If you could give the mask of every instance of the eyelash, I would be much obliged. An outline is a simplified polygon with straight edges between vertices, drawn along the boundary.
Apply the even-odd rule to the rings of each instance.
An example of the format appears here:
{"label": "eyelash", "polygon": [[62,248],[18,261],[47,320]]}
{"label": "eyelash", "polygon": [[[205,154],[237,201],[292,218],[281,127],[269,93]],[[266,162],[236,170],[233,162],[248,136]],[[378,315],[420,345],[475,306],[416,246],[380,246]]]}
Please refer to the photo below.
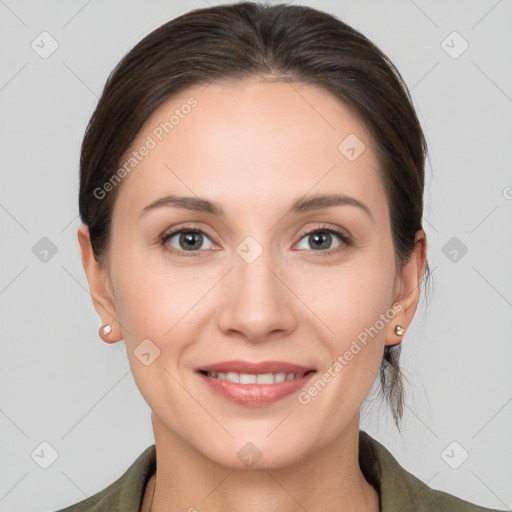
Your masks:
{"label": "eyelash", "polygon": [[[303,231],[299,236],[299,241],[308,235],[312,235],[318,233],[326,233],[333,234],[339,237],[341,245],[333,249],[316,251],[312,249],[310,251],[317,254],[314,256],[328,256],[338,252],[344,248],[352,246],[353,240],[343,231],[327,226],[321,226],[313,230]],[[186,225],[168,233],[163,234],[160,238],[160,243],[168,253],[186,257],[194,257],[201,256],[201,250],[195,251],[185,251],[171,248],[166,244],[174,235],[181,233],[198,233],[204,235],[209,238],[215,243],[218,243],[202,230],[190,225]]]}

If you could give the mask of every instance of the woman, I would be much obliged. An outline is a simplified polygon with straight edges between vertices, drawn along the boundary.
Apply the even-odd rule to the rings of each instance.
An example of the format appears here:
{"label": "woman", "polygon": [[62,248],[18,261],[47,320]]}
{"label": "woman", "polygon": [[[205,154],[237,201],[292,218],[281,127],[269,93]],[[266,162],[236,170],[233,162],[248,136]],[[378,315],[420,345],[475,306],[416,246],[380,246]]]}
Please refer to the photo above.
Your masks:
{"label": "woman", "polygon": [[391,62],[367,38],[334,17],[307,7],[241,3],[191,11],[153,31],[122,59],[108,81],[87,130],[82,147],[79,206],[82,223],[78,232],[83,261],[95,307],[102,320],[101,338],[110,344],[124,339],[136,385],[151,408],[155,444],[142,453],[121,478],[97,494],[64,511],[293,510],[379,511],[418,510],[474,511],[487,510],[440,491],[433,490],[405,471],[385,448],[359,428],[359,411],[378,374],[398,427],[404,406],[399,366],[400,344],[415,314],[422,280],[428,274],[426,237],[422,228],[425,140],[404,83]]}

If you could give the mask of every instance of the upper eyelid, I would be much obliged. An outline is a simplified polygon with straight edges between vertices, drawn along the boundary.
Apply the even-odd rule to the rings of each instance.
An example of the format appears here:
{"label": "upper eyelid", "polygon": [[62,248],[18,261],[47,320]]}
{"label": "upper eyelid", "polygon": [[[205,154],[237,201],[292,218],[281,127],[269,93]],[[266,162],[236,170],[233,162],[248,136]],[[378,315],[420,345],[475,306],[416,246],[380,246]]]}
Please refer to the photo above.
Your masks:
{"label": "upper eyelid", "polygon": [[208,233],[208,231],[202,228],[197,227],[193,226],[184,226],[174,229],[172,228],[163,232],[163,234],[159,237],[162,239],[168,239],[182,232],[198,232],[203,234],[207,236],[213,240],[211,241],[215,241],[215,237]]}
{"label": "upper eyelid", "polygon": [[351,239],[353,238],[349,231],[347,229],[339,227],[335,227],[327,225],[323,225],[315,228],[309,228],[304,230],[299,233],[299,236],[302,237],[311,233],[324,231],[333,232],[339,236],[344,236]]}

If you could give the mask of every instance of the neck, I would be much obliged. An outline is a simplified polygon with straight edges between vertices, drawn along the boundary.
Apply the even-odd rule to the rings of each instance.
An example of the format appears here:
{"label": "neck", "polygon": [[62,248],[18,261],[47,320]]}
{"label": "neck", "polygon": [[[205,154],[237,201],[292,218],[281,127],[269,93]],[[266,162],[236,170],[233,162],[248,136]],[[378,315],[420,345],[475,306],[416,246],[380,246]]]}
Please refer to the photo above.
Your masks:
{"label": "neck", "polygon": [[167,430],[153,417],[157,462],[156,480],[152,480],[147,486],[143,509],[153,512],[197,511],[206,512],[218,512],[228,510],[243,510],[247,512],[261,512],[279,510],[286,512],[294,512],[299,509],[315,512],[334,510],[338,512],[380,512],[378,493],[365,479],[359,465],[359,417],[337,437],[329,444],[302,459],[291,466],[256,470],[240,470],[222,466],[205,457],[183,440]]}

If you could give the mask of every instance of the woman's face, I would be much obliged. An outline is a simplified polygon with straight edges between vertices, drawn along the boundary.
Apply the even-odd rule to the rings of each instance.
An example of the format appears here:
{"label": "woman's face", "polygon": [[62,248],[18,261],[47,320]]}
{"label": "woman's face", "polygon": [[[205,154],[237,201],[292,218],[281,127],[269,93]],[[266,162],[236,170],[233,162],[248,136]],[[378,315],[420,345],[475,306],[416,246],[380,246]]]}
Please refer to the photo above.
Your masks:
{"label": "woman's face", "polygon": [[[394,331],[395,324],[408,325],[410,307],[403,309],[404,274],[396,276],[387,199],[369,133],[351,112],[326,92],[310,85],[252,79],[234,84],[216,84],[191,88],[162,105],[143,127],[129,153],[137,151],[114,207],[108,270],[102,276],[115,318],[113,327],[124,340],[135,381],[152,410],[155,435],[174,435],[208,458],[225,466],[242,467],[241,448],[251,441],[262,456],[259,467],[278,467],[293,463],[327,445],[358,418],[359,409],[377,376],[385,345],[401,341]],[[235,384],[222,377],[237,378],[237,374],[273,373],[256,379],[263,383],[283,379],[276,373],[299,373],[313,369],[301,379],[269,384]],[[217,363],[233,374],[206,377],[200,370]],[[278,362],[276,366],[247,369],[228,363],[235,360],[249,363]],[[288,368],[284,364],[300,365],[304,370]],[[217,212],[203,206],[213,202]],[[410,286],[417,285],[416,269]],[[172,202],[162,198],[190,198]]]}

